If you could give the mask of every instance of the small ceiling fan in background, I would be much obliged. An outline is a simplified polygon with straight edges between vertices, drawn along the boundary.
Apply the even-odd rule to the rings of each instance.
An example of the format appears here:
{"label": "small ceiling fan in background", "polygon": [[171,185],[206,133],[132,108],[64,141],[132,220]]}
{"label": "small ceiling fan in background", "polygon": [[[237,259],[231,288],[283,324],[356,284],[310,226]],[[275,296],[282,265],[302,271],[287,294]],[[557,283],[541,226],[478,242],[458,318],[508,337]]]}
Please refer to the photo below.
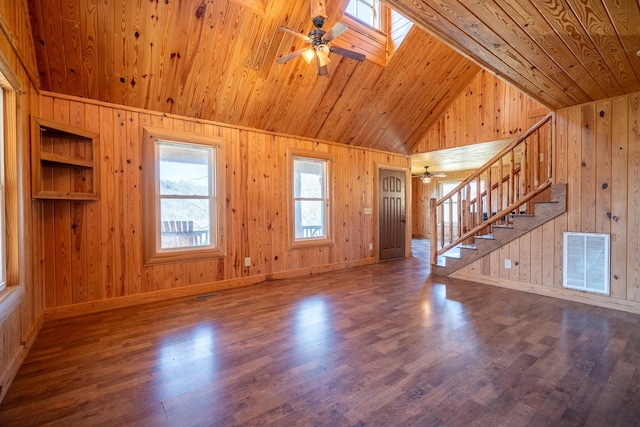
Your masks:
{"label": "small ceiling fan in background", "polygon": [[420,178],[423,184],[426,184],[431,182],[433,178],[441,178],[446,177],[446,174],[442,173],[432,173],[428,171],[429,166],[425,166],[425,170],[422,174],[414,175],[412,176],[415,177]]}
{"label": "small ceiling fan in background", "polygon": [[341,23],[336,23],[330,30],[326,31],[322,29],[325,23],[326,18],[323,0],[310,0],[312,21],[315,27],[307,36],[292,29],[286,26],[279,27],[279,30],[292,35],[310,44],[311,46],[297,50],[289,54],[280,57],[275,61],[281,65],[301,55],[309,65],[315,58],[317,67],[317,74],[320,76],[328,76],[327,64],[330,62],[329,53],[333,53],[359,61],[365,60],[365,55],[360,53],[334,46],[330,46],[329,43],[347,30],[347,26]]}

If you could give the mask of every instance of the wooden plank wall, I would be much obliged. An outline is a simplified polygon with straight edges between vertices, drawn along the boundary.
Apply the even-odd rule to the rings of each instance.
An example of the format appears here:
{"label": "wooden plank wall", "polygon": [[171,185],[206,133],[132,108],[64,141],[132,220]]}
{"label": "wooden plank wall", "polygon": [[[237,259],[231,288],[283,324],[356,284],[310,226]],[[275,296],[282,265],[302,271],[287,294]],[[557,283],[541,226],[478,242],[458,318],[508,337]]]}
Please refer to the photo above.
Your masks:
{"label": "wooden plank wall", "polygon": [[[373,216],[364,214],[365,207],[374,207],[375,164],[409,168],[409,157],[341,145],[318,142],[201,122],[190,119],[84,101],[80,99],[47,94],[40,99],[44,118],[97,133],[100,137],[101,200],[94,202],[43,201],[45,298],[47,309],[111,299],[228,280],[256,277],[276,277],[312,272],[312,268],[372,262],[375,258],[368,244],[374,242]],[[144,267],[142,259],[142,222],[147,219],[141,209],[141,142],[143,126],[149,126],[223,137],[226,145],[227,185],[227,258]],[[287,210],[286,152],[288,148],[328,152],[334,155],[333,202],[335,209],[335,245],[330,247],[289,250],[287,236],[289,221]],[[251,267],[244,267],[244,257],[251,257]]]}
{"label": "wooden plank wall", "polygon": [[[568,186],[567,213],[522,237],[456,273],[456,277],[472,277],[477,281],[536,291],[541,287],[547,288],[551,294],[562,289],[562,235],[563,231],[611,233],[611,298],[621,304],[640,303],[640,220],[638,214],[640,210],[640,92],[560,110],[556,115],[556,134],[554,150],[555,168],[555,182],[566,182]],[[504,259],[512,259],[512,270],[504,269]]]}
{"label": "wooden plank wall", "polygon": [[532,118],[541,117],[547,114],[550,110],[523,93],[483,69],[458,97],[449,108],[413,147],[409,150],[413,154],[464,146],[477,143],[497,140],[520,135],[533,124]]}
{"label": "wooden plank wall", "polygon": [[[19,257],[17,261],[9,259],[7,263],[19,265],[18,275],[18,284],[24,289],[24,296],[17,306],[12,306],[10,312],[0,312],[0,341],[0,402],[27,352],[36,337],[42,322],[44,303],[41,284],[42,278],[42,270],[37,260],[40,224],[32,219],[38,217],[38,205],[31,202],[29,184],[29,114],[38,112],[38,94],[31,82],[30,75],[37,75],[33,46],[31,40],[26,1],[18,1],[0,2],[0,21],[2,28],[0,35],[0,50],[14,73],[19,79],[23,93],[17,96],[18,110],[17,147],[7,147],[7,152],[15,152],[16,160],[7,162],[7,204],[18,203],[18,236],[10,236],[17,241]],[[2,295],[0,295],[0,310],[6,310],[6,305],[2,304]]]}

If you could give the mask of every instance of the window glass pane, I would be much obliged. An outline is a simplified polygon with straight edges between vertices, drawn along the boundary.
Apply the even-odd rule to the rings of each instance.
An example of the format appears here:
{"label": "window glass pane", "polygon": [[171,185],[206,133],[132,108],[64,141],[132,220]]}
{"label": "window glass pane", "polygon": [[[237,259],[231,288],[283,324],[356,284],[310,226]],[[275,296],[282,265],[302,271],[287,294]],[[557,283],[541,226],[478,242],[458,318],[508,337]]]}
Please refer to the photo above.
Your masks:
{"label": "window glass pane", "polygon": [[324,223],[325,225],[325,205],[324,201],[301,201],[299,200],[295,202],[295,211],[296,223],[295,238],[311,238],[326,237]]}
{"label": "window glass pane", "polygon": [[163,198],[160,203],[161,229],[161,240],[160,245],[162,249],[215,245],[215,236],[212,236],[210,231],[211,223],[211,203],[210,199],[179,199]]}
{"label": "window glass pane", "polygon": [[299,198],[324,198],[323,184],[324,166],[324,161],[316,161],[305,159],[296,159],[294,162],[294,197]]}
{"label": "window glass pane", "polygon": [[350,0],[344,12],[356,18],[366,24],[373,27],[378,28],[379,26],[375,19],[376,13],[379,7],[379,3],[375,0]]}
{"label": "window glass pane", "polygon": [[356,10],[356,6],[357,2],[358,1],[352,0],[348,2],[345,12],[353,16],[357,16]]}
{"label": "window glass pane", "polygon": [[158,145],[159,153],[159,161],[160,195],[194,195],[205,196],[209,195],[213,188],[210,173],[210,166],[213,159],[213,148],[205,147],[188,146],[172,144],[161,143]]}
{"label": "window glass pane", "polygon": [[365,4],[361,3],[358,8],[358,14],[357,18],[364,22],[365,23],[371,26],[374,26],[374,16],[373,9],[372,7]]}

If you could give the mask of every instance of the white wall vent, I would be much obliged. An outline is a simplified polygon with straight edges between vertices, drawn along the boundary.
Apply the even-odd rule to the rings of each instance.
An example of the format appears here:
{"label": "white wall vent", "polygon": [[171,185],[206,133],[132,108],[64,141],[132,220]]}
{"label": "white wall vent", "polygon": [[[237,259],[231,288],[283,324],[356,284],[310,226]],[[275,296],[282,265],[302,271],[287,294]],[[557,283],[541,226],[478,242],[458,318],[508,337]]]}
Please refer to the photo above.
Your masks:
{"label": "white wall vent", "polygon": [[610,234],[564,232],[563,241],[563,287],[567,288],[603,294],[610,294]]}

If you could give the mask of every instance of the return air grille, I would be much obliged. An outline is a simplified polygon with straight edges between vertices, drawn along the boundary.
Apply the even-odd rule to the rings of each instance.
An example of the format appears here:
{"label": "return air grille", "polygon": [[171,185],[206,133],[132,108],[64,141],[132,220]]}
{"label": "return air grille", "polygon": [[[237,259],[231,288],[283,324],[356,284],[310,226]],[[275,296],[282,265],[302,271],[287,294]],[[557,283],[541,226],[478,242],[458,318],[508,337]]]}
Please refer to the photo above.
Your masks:
{"label": "return air grille", "polygon": [[610,234],[604,234],[565,232],[563,237],[563,287],[573,289],[609,295],[610,289],[610,275],[609,271],[610,263]]}

